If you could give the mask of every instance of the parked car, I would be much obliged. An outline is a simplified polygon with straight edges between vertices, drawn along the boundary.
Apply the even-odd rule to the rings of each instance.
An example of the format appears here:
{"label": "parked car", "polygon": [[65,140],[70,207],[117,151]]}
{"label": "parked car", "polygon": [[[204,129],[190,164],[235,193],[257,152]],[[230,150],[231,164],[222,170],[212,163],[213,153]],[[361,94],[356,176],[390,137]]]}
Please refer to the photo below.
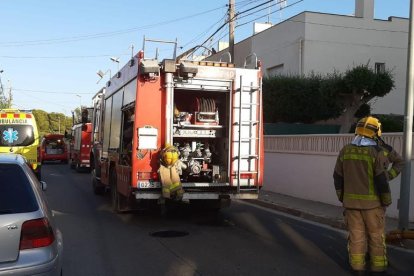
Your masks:
{"label": "parked car", "polygon": [[60,134],[46,134],[43,138],[41,144],[41,162],[43,163],[46,161],[60,161],[63,163],[68,163],[68,153],[66,145],[64,141],[64,135]]}
{"label": "parked car", "polygon": [[0,266],[0,275],[62,275],[62,264],[63,244],[62,235],[54,222],[51,211],[48,207],[43,192],[46,188],[46,183],[38,180],[33,172],[30,168],[25,158],[17,154],[8,154],[0,153]]}

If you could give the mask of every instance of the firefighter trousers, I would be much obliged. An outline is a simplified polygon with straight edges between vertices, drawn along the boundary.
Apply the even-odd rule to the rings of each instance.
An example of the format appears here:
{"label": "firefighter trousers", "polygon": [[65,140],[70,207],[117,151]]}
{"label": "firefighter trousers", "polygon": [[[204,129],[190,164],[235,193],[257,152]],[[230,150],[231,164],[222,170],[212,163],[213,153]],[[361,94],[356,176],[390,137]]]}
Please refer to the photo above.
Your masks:
{"label": "firefighter trousers", "polygon": [[162,165],[161,165],[159,170],[161,182],[162,184],[162,192],[163,198],[181,200],[184,193],[178,172],[176,166],[166,167]]}
{"label": "firefighter trousers", "polygon": [[357,271],[366,270],[365,261],[367,250],[368,249],[370,260],[370,270],[374,272],[381,272],[386,270],[388,265],[386,253],[385,237],[384,233],[385,229],[385,209],[381,207],[367,210],[353,209],[345,209],[345,221],[349,232],[348,243],[348,247],[349,261],[352,268]]}

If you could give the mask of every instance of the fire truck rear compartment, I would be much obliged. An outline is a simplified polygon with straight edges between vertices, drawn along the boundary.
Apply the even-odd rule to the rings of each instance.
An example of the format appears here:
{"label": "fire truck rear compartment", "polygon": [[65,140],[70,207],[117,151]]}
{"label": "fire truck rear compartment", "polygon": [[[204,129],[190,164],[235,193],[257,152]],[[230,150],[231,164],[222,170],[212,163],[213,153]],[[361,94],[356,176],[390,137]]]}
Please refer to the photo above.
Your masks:
{"label": "fire truck rear compartment", "polygon": [[180,153],[180,157],[178,165],[179,174],[184,187],[189,190],[193,189],[202,190],[209,187],[218,187],[229,186],[229,143],[230,99],[228,91],[203,91],[195,90],[175,89],[174,94],[173,127],[173,145],[179,149]]}

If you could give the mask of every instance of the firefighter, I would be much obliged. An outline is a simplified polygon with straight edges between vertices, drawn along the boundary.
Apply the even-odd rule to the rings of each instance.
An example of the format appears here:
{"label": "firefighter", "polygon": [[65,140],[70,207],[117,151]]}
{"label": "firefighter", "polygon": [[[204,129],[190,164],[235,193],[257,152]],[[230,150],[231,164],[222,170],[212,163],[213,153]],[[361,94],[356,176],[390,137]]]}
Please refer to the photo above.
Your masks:
{"label": "firefighter", "polygon": [[[388,265],[385,241],[385,208],[391,204],[391,193],[389,188],[387,167],[390,163],[386,150],[378,144],[381,134],[381,125],[378,119],[370,116],[358,121],[355,132],[356,136],[351,143],[343,147],[338,156],[333,176],[337,196],[344,206],[345,222],[349,233],[348,244],[349,263],[357,275],[364,275],[366,267],[365,261],[367,252],[370,258],[369,265],[371,271],[375,274],[385,273]],[[391,176],[395,174],[390,172]]]}
{"label": "firefighter", "polygon": [[180,163],[178,162],[179,152],[175,146],[167,145],[161,152],[160,168],[159,170],[160,178],[162,185],[162,195],[164,199],[169,198],[167,199],[181,200],[184,193],[180,179],[179,172],[179,168],[176,166]]}

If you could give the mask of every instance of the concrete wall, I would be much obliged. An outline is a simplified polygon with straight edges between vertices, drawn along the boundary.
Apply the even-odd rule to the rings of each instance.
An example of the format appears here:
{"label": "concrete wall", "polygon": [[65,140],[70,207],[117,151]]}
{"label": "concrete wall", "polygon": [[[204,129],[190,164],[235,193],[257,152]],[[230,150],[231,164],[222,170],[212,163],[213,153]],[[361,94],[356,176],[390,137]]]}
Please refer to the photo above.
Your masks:
{"label": "concrete wall", "polygon": [[283,74],[293,74],[295,75],[300,74],[300,61],[301,55],[300,50],[300,42],[305,36],[305,25],[302,23],[305,19],[305,12],[294,17],[290,20],[285,21],[284,24],[280,24],[259,33],[252,37],[252,51],[257,54],[258,58],[263,62],[263,71],[266,75],[270,68],[283,64]]}
{"label": "concrete wall", "polygon": [[[337,199],[333,182],[333,172],[338,152],[343,146],[352,140],[353,135],[289,135],[287,136],[265,136],[265,152],[264,185],[263,189],[278,193],[315,201],[341,206],[341,203]],[[398,218],[397,202],[400,195],[400,176],[390,182],[392,194],[393,203],[387,210],[387,215],[391,217]],[[384,134],[384,140],[395,148],[398,152],[402,153],[402,133]],[[410,221],[414,221],[414,187],[411,183],[410,198]],[[414,177],[414,162],[412,161],[411,175]]]}
{"label": "concrete wall", "polygon": [[403,114],[404,110],[405,86],[407,59],[408,27],[408,20],[393,18],[389,21],[324,14],[312,13],[306,13],[306,34],[303,47],[304,57],[304,74],[312,72],[323,73],[331,73],[335,70],[339,72],[345,72],[346,70],[358,65],[367,64],[374,67],[376,63],[385,63],[386,69],[391,70],[394,76],[395,82],[395,89],[385,97],[376,99],[372,104],[374,113],[387,114],[391,113],[396,114]]}

